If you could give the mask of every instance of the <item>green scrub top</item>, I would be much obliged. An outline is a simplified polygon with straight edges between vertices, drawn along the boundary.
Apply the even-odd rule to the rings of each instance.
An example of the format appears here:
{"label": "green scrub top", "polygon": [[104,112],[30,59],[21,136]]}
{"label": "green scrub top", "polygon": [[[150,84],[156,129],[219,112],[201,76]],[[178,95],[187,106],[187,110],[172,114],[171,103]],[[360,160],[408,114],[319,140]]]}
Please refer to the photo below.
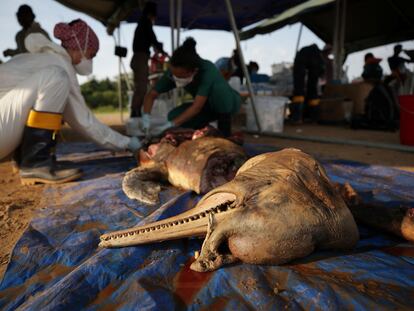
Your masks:
{"label": "green scrub top", "polygon": [[[195,98],[198,95],[207,97],[206,105],[208,105],[211,111],[215,113],[227,113],[234,114],[239,111],[241,103],[240,95],[233,89],[231,87],[218,70],[213,63],[207,60],[200,59],[200,65],[196,74],[192,82],[183,88]],[[156,84],[154,89],[159,93],[163,93],[176,88],[176,86],[171,73],[168,69]]]}

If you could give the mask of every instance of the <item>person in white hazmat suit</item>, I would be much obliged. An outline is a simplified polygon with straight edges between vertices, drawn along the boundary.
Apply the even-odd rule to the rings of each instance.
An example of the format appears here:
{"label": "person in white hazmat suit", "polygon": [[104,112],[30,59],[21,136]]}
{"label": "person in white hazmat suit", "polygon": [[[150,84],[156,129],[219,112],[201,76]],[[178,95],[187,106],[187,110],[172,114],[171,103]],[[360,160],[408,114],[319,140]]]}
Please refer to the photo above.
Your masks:
{"label": "person in white hazmat suit", "polygon": [[19,54],[6,63],[0,65],[0,160],[14,151],[14,158],[19,167],[19,172],[22,184],[45,183],[61,183],[75,180],[81,176],[81,170],[67,167],[58,163],[53,155],[52,151],[56,144],[55,138],[56,132],[60,130],[63,121],[67,122],[71,127],[100,145],[113,150],[119,150],[128,149],[134,153],[141,147],[141,143],[137,137],[130,137],[124,136],[98,121],[86,105],[82,96],[76,74],[87,75],[92,72],[92,60],[99,48],[99,41],[93,30],[83,20],[76,20],[69,23],[58,23],[54,29],[54,36],[62,41],[62,46],[47,39],[44,35],[37,33],[28,35],[25,40],[25,45],[29,53]]}

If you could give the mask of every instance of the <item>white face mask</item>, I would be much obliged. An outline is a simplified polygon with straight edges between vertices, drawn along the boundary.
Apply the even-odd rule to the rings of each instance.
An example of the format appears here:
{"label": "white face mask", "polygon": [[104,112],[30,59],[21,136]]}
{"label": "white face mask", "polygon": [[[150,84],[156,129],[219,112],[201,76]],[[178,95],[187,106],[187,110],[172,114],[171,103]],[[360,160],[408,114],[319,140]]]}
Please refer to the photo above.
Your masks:
{"label": "white face mask", "polygon": [[92,59],[86,59],[83,55],[79,64],[74,65],[76,72],[80,75],[84,75],[86,76],[91,74],[93,70],[93,64]]}
{"label": "white face mask", "polygon": [[74,35],[76,41],[80,51],[81,51],[82,57],[80,63],[76,64],[74,67],[76,71],[79,75],[84,75],[86,76],[91,74],[93,70],[93,64],[92,59],[87,59],[85,55],[88,39],[89,31],[89,27],[87,30],[84,49],[82,49],[78,40],[75,34]]}
{"label": "white face mask", "polygon": [[177,87],[184,87],[193,81],[194,75],[194,73],[192,76],[185,78],[179,78],[173,75],[173,78]]}

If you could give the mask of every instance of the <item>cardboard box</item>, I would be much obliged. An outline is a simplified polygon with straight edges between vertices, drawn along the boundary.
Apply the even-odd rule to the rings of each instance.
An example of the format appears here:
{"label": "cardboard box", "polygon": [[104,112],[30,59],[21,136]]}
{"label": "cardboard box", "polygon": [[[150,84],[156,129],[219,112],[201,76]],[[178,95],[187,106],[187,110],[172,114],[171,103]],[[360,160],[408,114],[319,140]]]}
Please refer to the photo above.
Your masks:
{"label": "cardboard box", "polygon": [[357,82],[359,83],[345,84],[336,84],[326,85],[324,91],[323,98],[342,98],[351,100],[353,103],[353,108],[352,115],[359,114],[364,114],[365,110],[365,100],[369,94],[373,87],[373,84],[366,82]]}
{"label": "cardboard box", "polygon": [[349,100],[345,100],[344,98],[325,98],[320,100],[320,104],[319,121],[324,122],[330,123],[343,122],[349,122],[351,119],[353,108],[353,102]]}

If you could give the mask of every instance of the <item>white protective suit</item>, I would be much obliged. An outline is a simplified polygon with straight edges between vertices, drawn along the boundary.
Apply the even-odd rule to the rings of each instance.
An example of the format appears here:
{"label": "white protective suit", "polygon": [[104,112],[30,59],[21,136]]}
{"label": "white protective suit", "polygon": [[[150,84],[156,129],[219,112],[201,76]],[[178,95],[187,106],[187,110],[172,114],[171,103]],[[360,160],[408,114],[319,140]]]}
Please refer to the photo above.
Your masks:
{"label": "white protective suit", "polygon": [[98,121],[85,103],[81,93],[75,70],[71,62],[71,58],[64,48],[49,40],[43,34],[35,33],[26,37],[25,46],[30,53],[19,54],[6,63],[0,65],[0,160],[14,151],[21,141],[24,128],[31,109],[42,112],[63,113],[63,119],[74,129],[100,145],[110,149],[118,150],[127,148],[131,138],[120,134]]}

